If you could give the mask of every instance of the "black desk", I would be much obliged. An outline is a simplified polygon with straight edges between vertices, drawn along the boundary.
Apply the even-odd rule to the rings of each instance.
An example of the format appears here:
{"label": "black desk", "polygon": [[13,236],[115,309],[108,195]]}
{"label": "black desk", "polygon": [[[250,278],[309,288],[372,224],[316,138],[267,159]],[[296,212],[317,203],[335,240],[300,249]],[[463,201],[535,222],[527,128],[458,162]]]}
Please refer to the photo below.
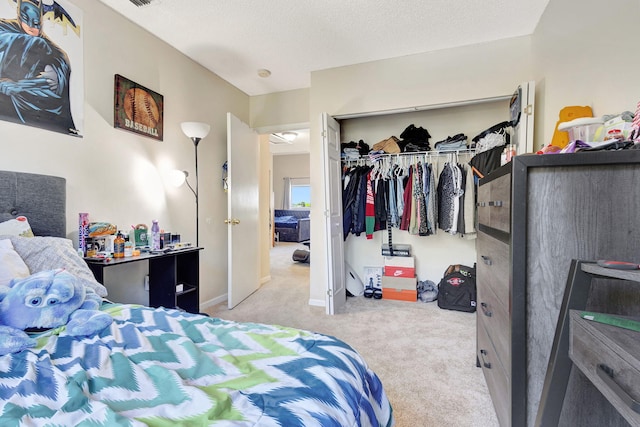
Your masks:
{"label": "black desk", "polygon": [[[112,258],[108,261],[99,259],[85,258],[87,264],[98,282],[104,284],[104,269],[113,268],[123,264],[144,261],[148,261],[149,267],[149,305],[155,307],[179,308],[192,313],[199,313],[199,252],[203,248],[187,248],[160,254],[143,253],[138,256],[117,259]],[[176,286],[183,284],[183,291],[176,292]]]}

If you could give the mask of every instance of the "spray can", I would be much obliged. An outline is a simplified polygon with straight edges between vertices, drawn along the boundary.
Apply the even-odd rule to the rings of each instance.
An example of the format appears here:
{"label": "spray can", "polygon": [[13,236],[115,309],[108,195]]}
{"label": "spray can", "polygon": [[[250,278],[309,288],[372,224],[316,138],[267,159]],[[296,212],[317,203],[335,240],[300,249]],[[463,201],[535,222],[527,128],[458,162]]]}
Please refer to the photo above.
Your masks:
{"label": "spray can", "polygon": [[79,227],[78,232],[79,230],[78,241],[78,252],[82,251],[83,256],[87,256],[87,239],[89,235],[89,213],[79,213]]}

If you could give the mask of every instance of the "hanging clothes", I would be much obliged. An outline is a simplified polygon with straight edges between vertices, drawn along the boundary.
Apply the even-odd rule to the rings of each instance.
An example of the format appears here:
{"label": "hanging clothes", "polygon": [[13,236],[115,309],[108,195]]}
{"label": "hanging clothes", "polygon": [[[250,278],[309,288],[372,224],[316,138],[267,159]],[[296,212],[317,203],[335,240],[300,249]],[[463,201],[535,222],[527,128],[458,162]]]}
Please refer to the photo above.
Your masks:
{"label": "hanging clothes", "polygon": [[458,229],[458,217],[460,209],[460,196],[464,193],[461,186],[462,178],[462,174],[458,166],[451,162],[447,162],[440,175],[437,189],[439,204],[438,214],[439,228],[451,234],[456,234]]}
{"label": "hanging clothes", "polygon": [[375,210],[374,201],[375,199],[374,188],[372,180],[372,173],[371,171],[367,174],[366,185],[366,191],[365,214],[365,230],[367,239],[373,239],[373,233],[375,230]]}
{"label": "hanging clothes", "polygon": [[387,193],[388,207],[388,226],[394,228],[399,228],[399,219],[397,201],[396,193],[397,191],[397,181],[395,176],[395,172],[398,166],[393,164],[388,181],[388,189]]}
{"label": "hanging clothes", "polygon": [[375,222],[374,231],[383,230],[387,228],[388,211],[388,192],[389,190],[388,181],[385,177],[381,177],[376,180],[375,189],[374,209],[375,213]]}
{"label": "hanging clothes", "polygon": [[425,178],[423,164],[419,163],[416,166],[417,176],[414,196],[418,208],[417,213],[418,231],[418,235],[422,236],[426,236],[430,234],[428,229],[427,218],[427,203],[424,192]]}
{"label": "hanging clothes", "polygon": [[405,183],[403,194],[403,205],[404,205],[400,229],[408,232],[411,220],[412,202],[413,172],[413,168],[409,168],[409,172],[408,177]]}
{"label": "hanging clothes", "polygon": [[399,156],[383,156],[374,160],[373,166],[362,165],[343,169],[343,228],[345,239],[349,233],[358,236],[364,232],[368,239],[372,239],[375,232],[395,227],[412,235],[425,236],[435,235],[440,228],[448,233],[465,237],[475,237],[475,222],[476,218],[475,199],[475,183],[473,170],[466,164],[458,163],[458,153],[448,153],[446,162],[438,175],[438,164],[430,162],[431,154],[417,155],[403,158]]}
{"label": "hanging clothes", "polygon": [[475,226],[476,222],[476,186],[474,180],[474,174],[471,166],[464,167],[466,177],[464,191],[464,234],[466,238],[475,237],[477,231]]}
{"label": "hanging clothes", "polygon": [[425,185],[425,196],[427,203],[427,224],[430,236],[437,233],[437,213],[438,199],[436,189],[435,178],[432,165],[429,164],[425,166],[425,176],[427,179]]}

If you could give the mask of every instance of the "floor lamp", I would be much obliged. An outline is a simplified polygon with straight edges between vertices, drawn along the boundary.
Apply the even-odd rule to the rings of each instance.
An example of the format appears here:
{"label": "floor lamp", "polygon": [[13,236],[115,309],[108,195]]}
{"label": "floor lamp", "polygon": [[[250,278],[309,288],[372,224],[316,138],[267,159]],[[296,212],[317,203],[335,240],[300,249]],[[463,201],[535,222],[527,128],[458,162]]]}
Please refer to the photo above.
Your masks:
{"label": "floor lamp", "polygon": [[185,180],[195,196],[196,204],[196,246],[199,246],[199,211],[198,178],[198,144],[200,140],[207,136],[210,130],[210,125],[198,122],[183,122],[181,125],[182,132],[193,141],[195,152],[195,175],[196,179],[195,188],[191,187],[186,179],[188,175],[185,170]]}

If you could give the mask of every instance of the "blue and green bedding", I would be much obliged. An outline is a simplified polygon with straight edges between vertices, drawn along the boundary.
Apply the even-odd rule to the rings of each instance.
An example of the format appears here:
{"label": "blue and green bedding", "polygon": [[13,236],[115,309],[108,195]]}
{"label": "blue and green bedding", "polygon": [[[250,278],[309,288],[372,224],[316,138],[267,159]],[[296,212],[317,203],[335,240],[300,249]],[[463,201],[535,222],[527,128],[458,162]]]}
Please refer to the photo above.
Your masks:
{"label": "blue and green bedding", "polygon": [[322,334],[270,325],[234,322],[162,308],[158,309],[133,305],[104,304],[103,309],[114,317],[114,323],[99,334],[86,338],[69,337],[62,327],[36,336],[38,344],[35,348],[0,357],[0,426],[36,425],[67,426],[288,426],[393,426],[392,410],[379,378],[368,367],[360,355],[344,342]]}

